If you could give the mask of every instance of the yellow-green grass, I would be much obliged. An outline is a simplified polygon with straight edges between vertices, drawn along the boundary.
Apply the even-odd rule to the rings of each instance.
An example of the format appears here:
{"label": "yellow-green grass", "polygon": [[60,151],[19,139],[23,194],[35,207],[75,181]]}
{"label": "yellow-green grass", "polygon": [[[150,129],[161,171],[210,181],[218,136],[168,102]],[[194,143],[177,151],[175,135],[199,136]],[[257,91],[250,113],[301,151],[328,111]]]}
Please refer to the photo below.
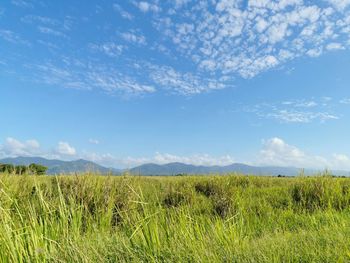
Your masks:
{"label": "yellow-green grass", "polygon": [[75,176],[24,176],[0,175],[0,262],[350,262],[350,179],[325,176],[286,178],[260,177],[237,175],[214,176],[144,177],[122,176],[116,177],[87,174]]}

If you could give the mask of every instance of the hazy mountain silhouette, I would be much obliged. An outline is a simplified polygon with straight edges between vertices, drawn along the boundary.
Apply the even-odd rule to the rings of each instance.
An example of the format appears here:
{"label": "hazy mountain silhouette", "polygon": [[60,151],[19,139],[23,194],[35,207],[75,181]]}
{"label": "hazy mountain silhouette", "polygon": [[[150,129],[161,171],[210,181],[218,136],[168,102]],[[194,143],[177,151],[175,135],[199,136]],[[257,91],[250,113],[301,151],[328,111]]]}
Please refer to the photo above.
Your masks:
{"label": "hazy mountain silhouette", "polygon": [[[259,166],[253,166],[240,163],[236,163],[225,166],[199,166],[181,163],[177,162],[159,165],[161,164],[148,163],[126,170],[105,167],[94,162],[81,159],[72,161],[54,160],[37,157],[16,157],[14,158],[10,158],[0,159],[0,163],[5,163],[17,165],[28,165],[32,163],[40,164],[48,167],[48,174],[65,174],[91,172],[103,174],[120,174],[127,171],[133,175],[166,175],[189,174],[220,174],[237,172],[238,173],[256,175],[268,175],[275,176],[279,175],[290,176],[296,176],[303,170],[295,167]],[[323,171],[314,169],[305,169],[303,171],[305,175],[311,175]],[[342,171],[332,171],[332,174],[350,176],[350,171]]]}

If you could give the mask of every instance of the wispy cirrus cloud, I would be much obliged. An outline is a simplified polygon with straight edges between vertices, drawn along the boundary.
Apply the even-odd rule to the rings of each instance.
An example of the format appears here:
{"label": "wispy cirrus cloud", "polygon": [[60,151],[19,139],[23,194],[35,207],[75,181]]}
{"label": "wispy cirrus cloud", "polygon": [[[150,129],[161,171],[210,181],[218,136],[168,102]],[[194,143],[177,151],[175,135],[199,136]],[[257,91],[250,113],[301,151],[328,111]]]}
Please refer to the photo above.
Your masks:
{"label": "wispy cirrus cloud", "polygon": [[118,12],[120,15],[122,17],[129,20],[133,20],[134,19],[134,15],[133,15],[125,10],[118,4],[114,3],[113,6],[114,10]]}
{"label": "wispy cirrus cloud", "polygon": [[6,41],[15,44],[30,45],[29,41],[25,40],[18,34],[10,30],[2,29],[0,29],[0,38],[1,38]]}
{"label": "wispy cirrus cloud", "polygon": [[47,25],[56,26],[60,24],[59,21],[53,18],[44,16],[32,15],[27,15],[23,17],[22,16],[21,21],[25,23],[34,24],[38,23]]}
{"label": "wispy cirrus cloud", "polygon": [[98,144],[100,143],[99,140],[91,138],[87,141],[91,144],[99,145]]}
{"label": "wispy cirrus cloud", "polygon": [[350,104],[350,98],[344,98],[345,99],[341,99],[339,102],[339,103],[344,104]]}
{"label": "wispy cirrus cloud", "polygon": [[329,120],[335,120],[339,119],[339,117],[335,115],[325,112],[316,112],[306,111],[284,110],[278,110],[271,113],[263,114],[258,114],[262,117],[268,118],[270,119],[274,119],[281,122],[290,123],[309,123],[315,120],[317,120],[322,123],[325,122]]}
{"label": "wispy cirrus cloud", "polygon": [[40,64],[28,64],[27,67],[32,73],[35,72],[36,80],[37,81],[50,85],[63,86],[61,87],[86,90],[102,90],[107,93],[111,94],[130,95],[139,95],[148,93],[152,93],[156,91],[155,87],[150,84],[142,84],[134,78],[115,69],[98,63],[93,63],[89,61],[81,60],[66,57],[60,59],[65,63],[55,64],[51,62],[48,62]]}
{"label": "wispy cirrus cloud", "polygon": [[310,123],[316,121],[322,123],[332,120],[336,120],[340,118],[339,114],[334,113],[334,109],[335,103],[331,103],[329,99],[321,98],[317,100],[316,99],[306,100],[305,99],[299,100],[293,100],[285,101],[274,103],[262,103],[251,106],[244,107],[243,111],[254,114],[258,117],[264,119],[270,119],[275,120],[282,123]]}
{"label": "wispy cirrus cloud", "polygon": [[89,48],[93,51],[97,52],[101,52],[111,57],[117,57],[122,54],[123,50],[127,49],[127,47],[123,45],[121,45],[111,42],[105,42],[107,43],[97,44],[89,44]]}
{"label": "wispy cirrus cloud", "polygon": [[176,93],[187,95],[199,94],[203,92],[207,92],[211,90],[215,90],[222,89],[226,87],[223,81],[221,81],[218,79],[197,75],[190,72],[186,72],[178,71],[171,67],[167,66],[160,66],[148,63],[145,64],[148,68],[151,80],[157,85]]}
{"label": "wispy cirrus cloud", "polygon": [[[339,52],[350,47],[350,13],[348,0],[331,0],[322,2],[297,0],[285,1],[233,1],[219,0],[194,2],[187,0],[163,1],[150,0],[146,1],[133,1],[125,6],[118,3],[109,3],[109,8],[127,21],[132,19],[132,23],[122,20],[126,25],[121,29],[112,21],[90,25],[84,32],[88,35],[96,34],[95,27],[109,36],[97,41],[91,40],[84,44],[73,34],[67,34],[78,23],[88,23],[88,17],[79,18],[68,15],[62,18],[34,15],[24,15],[21,20],[28,27],[32,26],[44,35],[60,38],[58,42],[45,45],[53,57],[41,64],[50,63],[58,67],[60,56],[72,56],[72,54],[59,54],[60,45],[64,45],[64,41],[69,41],[72,49],[94,51],[93,55],[85,57],[86,53],[80,52],[85,64],[94,63],[98,68],[111,67],[114,75],[110,80],[97,81],[107,89],[115,85],[115,79],[129,79],[123,84],[134,90],[147,90],[147,87],[154,86],[154,90],[166,90],[171,93],[181,94],[185,96],[230,87],[237,78],[249,79],[272,69],[278,69],[287,63],[300,57],[316,57],[328,52]],[[289,110],[270,115],[271,117],[300,120],[319,119],[331,119],[333,114],[307,114],[306,118],[297,117],[304,112],[293,112]],[[62,82],[66,87],[73,87],[94,75],[91,69],[84,71],[68,68],[69,73],[74,81],[75,85],[68,85]],[[15,31],[1,29],[0,38],[12,43],[25,43]],[[138,73],[138,79],[133,76],[133,65],[142,61],[149,61],[155,71],[150,71],[148,66]],[[125,62],[123,66],[105,63],[98,54],[104,54],[117,61]],[[12,0],[19,6],[24,6],[29,2],[22,0]],[[101,12],[106,12],[107,6],[99,6]],[[142,24],[136,24],[142,16]],[[30,60],[27,64],[33,64]]]}
{"label": "wispy cirrus cloud", "polygon": [[33,7],[33,3],[32,5],[31,1],[25,0],[11,0],[11,3],[14,5],[18,7],[25,8],[31,8]]}
{"label": "wispy cirrus cloud", "polygon": [[62,32],[55,29],[49,28],[51,27],[42,26],[38,26],[38,31],[44,34],[46,34],[51,35],[57,37],[68,38],[68,36]]}

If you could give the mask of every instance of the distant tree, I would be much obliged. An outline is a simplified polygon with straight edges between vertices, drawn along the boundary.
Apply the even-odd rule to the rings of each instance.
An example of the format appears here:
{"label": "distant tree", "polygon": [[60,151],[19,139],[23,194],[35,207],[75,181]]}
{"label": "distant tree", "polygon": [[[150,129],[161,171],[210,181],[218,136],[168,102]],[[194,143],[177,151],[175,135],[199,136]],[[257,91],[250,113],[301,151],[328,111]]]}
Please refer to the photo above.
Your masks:
{"label": "distant tree", "polygon": [[19,166],[15,166],[15,173],[19,175],[25,174],[27,173],[29,168],[27,166],[23,165],[17,165]]}
{"label": "distant tree", "polygon": [[37,164],[33,163],[28,166],[22,165],[15,166],[12,164],[0,164],[0,173],[16,174],[21,175],[29,173],[31,174],[40,175],[44,175],[46,172],[48,168],[44,166]]}
{"label": "distant tree", "polygon": [[11,164],[0,164],[0,172],[5,173],[10,173],[10,174],[14,173],[15,169],[15,166]]}
{"label": "distant tree", "polygon": [[29,165],[29,171],[33,174],[40,175],[44,175],[46,172],[48,168],[44,166],[37,164],[33,163]]}

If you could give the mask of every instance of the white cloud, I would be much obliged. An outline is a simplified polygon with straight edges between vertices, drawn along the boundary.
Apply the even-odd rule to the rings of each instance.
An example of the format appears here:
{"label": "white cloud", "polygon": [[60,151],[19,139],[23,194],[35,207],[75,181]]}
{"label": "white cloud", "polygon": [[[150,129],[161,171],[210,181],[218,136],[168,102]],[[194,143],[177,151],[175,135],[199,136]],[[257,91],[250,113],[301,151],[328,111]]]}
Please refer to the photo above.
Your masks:
{"label": "white cloud", "polygon": [[[164,164],[174,162],[179,162],[187,164],[210,166],[214,165],[218,165],[222,166],[234,163],[237,160],[230,155],[214,156],[207,154],[179,155],[156,152],[153,156],[139,157],[117,157],[108,153],[104,154],[87,152],[79,152],[67,142],[59,142],[56,148],[52,150],[42,150],[38,141],[32,139],[23,142],[13,138],[9,137],[0,145],[0,158],[23,156],[37,156],[51,159],[53,158],[69,160],[80,158],[96,162],[107,167],[124,168],[129,168],[148,163]],[[326,157],[308,153],[295,146],[286,143],[282,138],[274,137],[263,141],[262,149],[258,153],[256,161],[252,159],[247,162],[255,165],[284,166],[302,168],[308,168],[323,169],[327,168],[337,170],[350,170],[350,157],[346,154],[335,153],[330,156]],[[90,141],[97,142],[97,140],[90,139]]]}
{"label": "white cloud", "polygon": [[76,151],[74,147],[70,146],[69,143],[65,142],[59,142],[57,148],[56,147],[56,151],[59,155],[68,156],[74,156],[76,155]]}
{"label": "white cloud", "polygon": [[96,51],[102,52],[108,56],[113,57],[117,57],[121,55],[124,49],[126,49],[126,47],[125,46],[116,44],[111,42],[106,42],[108,43],[98,44],[90,44],[89,47],[91,50]]}
{"label": "white cloud", "polygon": [[[263,141],[262,149],[257,153],[257,159],[251,159],[247,162],[241,161],[239,162],[248,163],[254,165],[305,168],[317,169],[350,170],[350,157],[345,154],[334,154],[326,157],[308,153],[293,145],[286,143],[283,139],[276,137]],[[147,163],[164,164],[175,162],[179,162],[187,164],[208,166],[217,165],[221,166],[228,165],[236,162],[236,159],[230,155],[214,156],[208,154],[180,155],[156,152],[153,156],[133,157],[117,157],[111,154],[102,154],[85,152],[80,156],[82,158],[96,162],[107,167],[124,168],[130,168]]]}
{"label": "white cloud", "polygon": [[146,43],[146,38],[142,35],[137,35],[133,33],[129,32],[124,32],[126,33],[122,33],[121,35],[123,39],[129,42],[136,43],[141,45],[145,45]]}
{"label": "white cloud", "polygon": [[256,28],[259,33],[262,33],[268,26],[268,24],[265,19],[264,19],[260,17],[259,16],[256,20]]}
{"label": "white cloud", "polygon": [[[125,25],[116,25],[112,23],[97,24],[93,27],[110,33],[109,38],[103,42],[91,44],[87,47],[94,52],[83,58],[80,51],[80,65],[61,65],[62,53],[59,40],[55,49],[49,42],[46,45],[53,57],[41,62],[36,61],[28,64],[41,64],[36,71],[30,73],[33,79],[43,80],[48,84],[72,88],[94,89],[98,88],[111,93],[145,94],[164,89],[185,95],[196,94],[222,88],[230,87],[236,78],[252,78],[271,69],[281,69],[285,63],[303,56],[316,57],[333,50],[346,49],[350,47],[350,12],[348,8],[350,0],[330,0],[321,2],[296,0],[252,0],[245,4],[241,1],[215,0],[205,0],[195,3],[189,0],[160,1],[156,0],[133,1],[130,10],[137,8],[141,11],[148,14],[142,25],[135,28],[139,19],[125,7],[117,2],[100,9],[112,8],[122,17],[133,22],[125,21]],[[21,19],[27,27],[35,25],[41,33],[74,40],[75,35],[66,33],[78,19],[66,16],[64,22],[48,17],[36,15],[26,15]],[[27,43],[15,32],[0,28],[0,38],[12,43]],[[151,62],[157,70],[153,72],[148,69],[135,72],[134,64],[141,60]],[[81,41],[70,41],[70,47],[81,50]],[[30,2],[22,0],[12,0],[15,4],[23,6]],[[113,58],[114,63],[100,58],[101,53]],[[114,41],[116,30],[120,40],[123,44]],[[330,118],[319,113],[318,117],[306,117],[326,119]],[[36,38],[34,42],[44,45],[45,41]],[[76,60],[72,54],[66,54],[72,60]],[[90,18],[84,17],[81,21],[88,22]],[[128,47],[136,51],[130,54]],[[45,69],[48,65],[53,67]]]}
{"label": "white cloud", "polygon": [[322,53],[322,49],[318,48],[320,49],[315,48],[313,49],[311,49],[306,52],[306,54],[310,56],[311,57],[317,57],[321,55]]}
{"label": "white cloud", "polygon": [[[4,144],[0,144],[0,158],[22,156],[37,156],[47,158],[68,159],[68,160],[80,158],[96,162],[107,167],[126,168],[148,163],[164,164],[174,162],[179,162],[196,165],[228,165],[234,163],[234,158],[229,155],[225,155],[216,157],[208,154],[196,154],[187,156],[183,156],[166,153],[155,153],[154,156],[148,157],[117,157],[109,153],[105,154],[86,152],[79,152],[67,142],[60,141],[55,148],[51,150],[45,150],[41,149],[39,142],[35,140],[29,140],[22,142],[10,137],[5,140]],[[98,140],[89,138],[89,143],[98,144]]]}
{"label": "white cloud", "polygon": [[34,6],[28,1],[26,0],[12,0],[11,2],[12,4],[22,8],[26,8],[30,7],[30,8]]}
{"label": "white cloud", "polygon": [[350,104],[350,98],[345,98],[339,101],[341,104]]}
{"label": "white cloud", "polygon": [[263,103],[252,106],[247,106],[243,111],[256,114],[260,118],[276,120],[282,123],[308,123],[316,121],[323,123],[327,121],[339,119],[339,116],[329,111],[336,105],[330,104],[330,100],[325,100],[325,98],[321,98],[317,100],[304,100],[306,99],[298,100],[294,100],[284,101],[277,103]]}
{"label": "white cloud", "polygon": [[295,105],[297,107],[303,107],[307,108],[311,107],[315,107],[319,104],[314,101],[303,101],[301,102],[296,102]]}
{"label": "white cloud", "polygon": [[57,30],[44,26],[38,26],[38,30],[42,33],[52,35],[57,37],[61,37],[66,38],[68,37],[63,33]]}
{"label": "white cloud", "polygon": [[334,7],[340,11],[342,11],[350,5],[350,0],[328,0],[329,4],[330,2]]}
{"label": "white cloud", "polygon": [[333,43],[335,42],[328,44],[326,47],[327,50],[336,50],[345,49],[342,44],[338,43]]}
{"label": "white cloud", "polygon": [[280,24],[271,26],[268,31],[267,33],[268,35],[268,41],[272,44],[274,44],[284,39],[287,33],[288,25],[287,23],[282,23]]}
{"label": "white cloud", "polygon": [[179,8],[189,3],[191,0],[175,0],[174,3],[175,3],[175,7],[178,8]]}
{"label": "white cloud", "polygon": [[292,167],[305,168],[319,168],[323,169],[329,166],[328,162],[324,157],[308,155],[301,150],[294,146],[288,144],[278,137],[274,137],[263,142],[263,149],[260,151],[258,163],[265,165],[288,166]]}
{"label": "white cloud", "polygon": [[330,156],[326,157],[321,156],[308,153],[305,152],[295,146],[289,144],[280,138],[275,137],[270,139],[263,141],[263,147],[259,154],[257,164],[260,165],[269,165],[293,167],[301,168],[322,169],[345,170],[350,170],[350,156],[343,154],[334,154]]}
{"label": "white cloud", "polygon": [[143,12],[146,13],[150,11],[153,12],[158,12],[162,9],[160,7],[155,4],[152,4],[148,2],[142,1],[137,3],[136,2],[136,6]]}
{"label": "white cloud", "polygon": [[59,25],[59,22],[55,19],[49,17],[34,15],[27,15],[21,18],[21,22],[28,23],[32,24],[39,23],[47,25],[55,26]]}
{"label": "white cloud", "polygon": [[0,144],[0,156],[6,157],[25,156],[33,156],[39,154],[40,154],[40,144],[35,140],[29,140],[22,142],[18,140],[11,137],[8,137],[3,144]]}
{"label": "white cloud", "polygon": [[98,143],[99,145],[99,140],[91,138],[87,141],[89,141],[89,143],[97,145]]}
{"label": "white cloud", "polygon": [[133,20],[134,18],[134,16],[128,12],[123,9],[119,4],[113,4],[114,11],[115,9],[120,15],[122,17],[129,20]]}
{"label": "white cloud", "polygon": [[[286,1],[248,1],[248,7],[242,8],[242,1],[203,1],[196,5],[179,5],[179,10],[171,12],[169,16],[155,18],[155,27],[169,40],[173,42],[180,55],[184,58],[192,61],[198,70],[206,71],[210,74],[215,73],[226,76],[231,80],[238,75],[244,78],[250,78],[293,59],[306,55],[313,57],[319,56],[326,51],[345,47],[345,39],[349,38],[346,28],[348,24],[346,17],[334,12],[332,7],[328,4],[313,3],[300,0]],[[345,6],[343,1],[339,0],[339,4]]]}
{"label": "white cloud", "polygon": [[334,167],[334,169],[349,170],[350,170],[350,157],[348,155],[342,154],[333,154],[333,162],[332,167]]}
{"label": "white cloud", "polygon": [[164,164],[174,162],[179,162],[187,164],[200,165],[208,166],[217,165],[229,165],[233,163],[234,163],[234,159],[231,155],[227,155],[216,157],[211,156],[207,154],[200,154],[189,156],[181,156],[169,154],[156,153],[156,154],[153,158],[153,162],[160,164]]}
{"label": "white cloud", "polygon": [[89,72],[87,76],[89,80],[93,82],[94,87],[103,89],[105,91],[110,93],[121,92],[124,94],[138,95],[141,94],[152,93],[157,90],[151,85],[145,84],[141,84],[137,81],[130,77],[115,71],[102,68],[95,68],[93,71]]}
{"label": "white cloud", "polygon": [[180,72],[171,67],[165,66],[160,67],[156,65],[150,64],[149,63],[144,65],[148,68],[150,74],[150,78],[158,85],[164,88],[172,91],[179,94],[188,95],[198,94],[203,92],[207,92],[211,90],[220,89],[224,88],[225,86],[221,81],[216,79],[198,75],[195,75],[189,72]]}
{"label": "white cloud", "polygon": [[59,142],[55,148],[47,149],[43,149],[38,141],[34,139],[22,141],[11,137],[7,137],[2,144],[0,142],[0,158],[13,157],[41,157],[51,159],[55,158],[60,159],[68,159],[77,158],[78,154],[75,148],[71,146],[66,142]]}
{"label": "white cloud", "polygon": [[65,64],[64,66],[50,63],[27,65],[28,69],[32,72],[36,72],[36,81],[39,81],[49,85],[53,85],[62,86],[68,88],[89,90],[94,89],[99,89],[110,94],[120,94],[125,96],[130,95],[138,95],[156,92],[156,89],[150,84],[146,84],[140,83],[134,78],[120,72],[112,66],[78,60],[68,57],[64,58]]}
{"label": "white cloud", "polygon": [[0,38],[4,39],[4,40],[15,44],[19,44],[30,45],[28,41],[25,40],[20,36],[16,33],[10,30],[8,30],[0,29]]}
{"label": "white cloud", "polygon": [[219,156],[217,157],[206,154],[198,154],[186,156],[182,156],[166,153],[161,153],[157,152],[154,156],[148,157],[125,157],[119,158],[110,154],[101,154],[85,152],[81,157],[95,162],[108,167],[125,168],[130,168],[147,163],[164,164],[175,162],[179,162],[187,164],[198,165],[210,166],[215,165],[228,165],[234,163],[235,160],[232,156],[228,155]]}
{"label": "white cloud", "polygon": [[261,114],[261,116],[265,116],[266,118],[270,118],[278,120],[282,122],[291,123],[309,123],[314,120],[318,120],[321,122],[326,122],[324,121],[339,119],[339,117],[325,112],[308,112],[304,111],[284,110],[277,110],[277,111],[270,113],[265,114],[265,115]]}

